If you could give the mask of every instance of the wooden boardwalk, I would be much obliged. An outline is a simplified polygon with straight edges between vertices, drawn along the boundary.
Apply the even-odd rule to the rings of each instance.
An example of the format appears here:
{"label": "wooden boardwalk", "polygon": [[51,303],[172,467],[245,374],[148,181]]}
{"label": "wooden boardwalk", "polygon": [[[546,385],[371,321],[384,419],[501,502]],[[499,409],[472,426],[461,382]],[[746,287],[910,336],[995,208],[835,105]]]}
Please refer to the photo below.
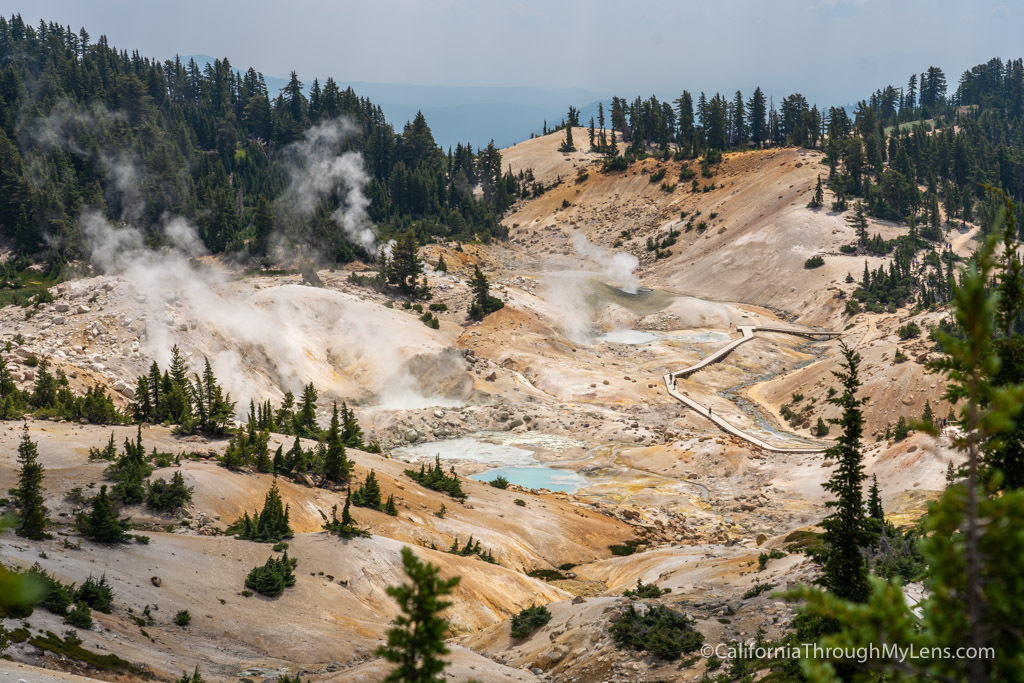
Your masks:
{"label": "wooden boardwalk", "polygon": [[825,447],[797,447],[775,446],[751,434],[739,429],[718,415],[713,414],[711,408],[691,399],[674,387],[674,381],[680,378],[687,378],[714,363],[718,362],[739,346],[753,339],[757,332],[790,334],[811,338],[839,336],[837,332],[820,332],[779,327],[737,326],[742,336],[733,340],[693,365],[665,375],[664,379],[669,395],[710,420],[724,431],[755,445],[766,451],[781,453],[822,453]]}

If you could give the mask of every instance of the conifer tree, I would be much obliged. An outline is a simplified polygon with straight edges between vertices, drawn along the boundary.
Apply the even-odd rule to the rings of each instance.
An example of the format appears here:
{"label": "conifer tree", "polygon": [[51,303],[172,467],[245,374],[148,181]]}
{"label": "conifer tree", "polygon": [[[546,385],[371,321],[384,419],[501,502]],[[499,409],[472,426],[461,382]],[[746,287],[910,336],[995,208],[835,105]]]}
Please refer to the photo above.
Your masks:
{"label": "conifer tree", "polygon": [[867,238],[868,222],[865,213],[865,208],[863,202],[859,201],[854,204],[854,213],[845,219],[847,223],[855,230],[858,241],[862,246],[867,244]]}
{"label": "conifer tree", "polygon": [[399,235],[392,249],[388,279],[391,284],[397,285],[402,294],[409,296],[415,292],[418,278],[423,273],[423,267],[418,255],[419,242],[414,231],[410,229]]}
{"label": "conifer tree", "polygon": [[448,272],[448,268],[444,258],[443,254],[441,254],[435,267],[436,272],[446,273]]}
{"label": "conifer tree", "polygon": [[823,204],[824,197],[821,176],[819,175],[817,179],[817,183],[815,188],[813,197],[811,201],[808,205],[809,208],[820,208]]}
{"label": "conifer tree", "polygon": [[879,489],[877,479],[877,475],[873,475],[872,485],[869,490],[868,505],[868,517],[879,522],[884,522],[884,513]]}
{"label": "conifer tree", "polygon": [[572,124],[571,122],[565,127],[566,135],[559,149],[561,152],[566,153],[571,152],[576,150],[573,142],[572,133]]}
{"label": "conifer tree", "polygon": [[341,521],[342,529],[353,528],[357,526],[356,522],[351,513],[351,490],[349,490],[346,496],[346,500],[343,509]]}
{"label": "conifer tree", "polygon": [[125,541],[127,537],[126,531],[127,521],[119,518],[107,493],[107,486],[103,484],[99,494],[91,500],[91,511],[84,517],[82,525],[82,532],[88,539],[101,543],[116,543]]}
{"label": "conifer tree", "polygon": [[117,461],[108,468],[108,473],[116,483],[111,490],[111,496],[121,504],[128,505],[142,502],[146,496],[144,481],[152,472],[152,467],[147,460],[145,449],[142,442],[140,425],[137,430],[136,440],[126,439],[124,443],[124,453]]}
{"label": "conifer tree", "polygon": [[293,532],[290,527],[289,508],[284,505],[275,478],[265,497],[264,505],[261,511],[250,517],[246,511],[243,517],[229,525],[227,533],[235,535],[240,539],[263,543],[276,543],[293,536]]}
{"label": "conifer tree", "polygon": [[39,463],[37,446],[29,437],[27,422],[23,428],[23,432],[19,446],[17,459],[20,465],[19,484],[17,488],[9,491],[19,512],[19,520],[16,530],[16,534],[37,541],[48,537],[45,530],[47,525],[47,510],[44,504],[42,485],[44,474],[44,467]]}
{"label": "conifer tree", "polygon": [[353,503],[358,506],[371,508],[377,510],[381,510],[382,506],[381,499],[382,493],[374,470],[371,470],[363,484],[352,494]]}
{"label": "conifer tree", "polygon": [[397,516],[398,512],[394,497],[394,494],[390,494],[385,504],[384,509],[385,513],[391,516]]}
{"label": "conifer tree", "polygon": [[402,551],[403,567],[411,582],[397,586],[388,587],[387,591],[398,603],[402,613],[395,621],[396,626],[387,632],[387,644],[377,649],[377,654],[398,666],[384,681],[393,683],[432,682],[444,680],[440,677],[447,663],[440,657],[449,652],[444,642],[449,623],[439,614],[452,604],[442,598],[452,593],[461,578],[438,579],[439,569],[418,559],[410,548],[404,547]]}
{"label": "conifer tree", "polygon": [[930,404],[930,401],[926,399],[926,402],[923,411],[922,415],[921,422],[928,426],[933,426],[936,418],[933,410]]}
{"label": "conifer tree", "polygon": [[342,423],[342,429],[341,436],[343,444],[347,447],[359,449],[363,449],[362,430],[355,416],[354,411],[347,408],[347,403],[343,402],[341,415]]}
{"label": "conifer tree", "polygon": [[333,408],[332,417],[326,440],[326,452],[323,465],[323,476],[326,481],[335,484],[339,484],[348,480],[351,467],[346,455],[345,446],[342,440],[338,408],[335,401]]}
{"label": "conifer tree", "polygon": [[318,393],[311,382],[304,386],[302,396],[299,403],[297,412],[294,417],[294,431],[297,436],[310,437],[315,437],[319,432],[319,427],[316,420],[316,403],[318,399]]}
{"label": "conifer tree", "polygon": [[823,584],[838,597],[857,602],[865,601],[869,593],[868,572],[861,550],[871,542],[865,523],[862,486],[864,478],[861,447],[864,423],[861,407],[867,400],[856,395],[861,383],[859,376],[860,355],[841,341],[840,350],[842,355],[841,370],[832,372],[840,381],[843,392],[827,400],[843,410],[841,417],[829,421],[841,428],[835,444],[825,451],[825,458],[837,463],[831,479],[822,486],[837,497],[825,504],[834,511],[820,523],[825,531],[823,538],[825,545],[822,560],[824,571]]}
{"label": "conifer tree", "polygon": [[470,280],[470,287],[473,293],[473,299],[469,308],[469,317],[474,320],[481,320],[487,315],[504,307],[504,302],[489,294],[489,282],[478,266],[474,266],[474,274]]}
{"label": "conifer tree", "polygon": [[256,209],[253,220],[254,238],[251,244],[251,251],[256,256],[266,256],[269,252],[271,235],[273,235],[275,224],[275,218],[272,206],[265,197],[260,196],[257,201]]}

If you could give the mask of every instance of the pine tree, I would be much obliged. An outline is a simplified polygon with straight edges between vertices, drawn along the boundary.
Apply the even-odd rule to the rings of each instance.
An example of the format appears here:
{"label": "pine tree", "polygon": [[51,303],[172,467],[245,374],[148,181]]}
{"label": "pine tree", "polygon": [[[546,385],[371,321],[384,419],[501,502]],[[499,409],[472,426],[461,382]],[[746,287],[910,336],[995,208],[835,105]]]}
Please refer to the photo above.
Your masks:
{"label": "pine tree", "polygon": [[474,274],[470,280],[470,287],[473,293],[473,298],[469,308],[469,317],[474,320],[481,320],[487,315],[504,307],[504,301],[489,295],[489,282],[478,266],[474,266]]}
{"label": "pine tree", "polygon": [[117,516],[112,503],[107,493],[107,486],[103,485],[99,494],[91,500],[91,510],[84,518],[81,526],[83,534],[91,540],[101,543],[117,543],[127,540],[126,528],[128,520],[122,520]]}
{"label": "pine tree", "polygon": [[274,231],[276,221],[272,206],[265,197],[260,196],[257,201],[256,209],[253,220],[254,232],[254,238],[251,244],[251,251],[256,256],[265,256],[269,253],[271,237]]}
{"label": "pine tree", "polygon": [[399,666],[384,680],[393,683],[433,682],[443,680],[441,675],[447,663],[440,656],[449,653],[445,643],[448,621],[438,615],[452,603],[442,599],[453,591],[461,578],[438,579],[439,569],[432,565],[421,562],[407,546],[402,551],[402,562],[410,583],[390,587],[386,590],[398,603],[402,613],[395,621],[396,626],[387,632],[387,644],[377,649],[377,654]]}
{"label": "pine tree", "polygon": [[38,461],[38,452],[36,444],[29,437],[27,422],[23,428],[23,432],[19,446],[17,459],[21,466],[18,487],[9,491],[19,512],[19,520],[16,530],[18,535],[35,540],[39,540],[49,537],[45,530],[48,523],[47,516],[47,509],[44,505],[42,486],[44,475],[44,468]]}
{"label": "pine tree", "polygon": [[443,254],[441,254],[435,267],[436,272],[446,273],[448,272],[448,268],[444,258]]}
{"label": "pine tree", "polygon": [[333,408],[332,418],[326,439],[326,453],[323,465],[323,476],[326,481],[335,484],[339,484],[348,481],[351,465],[347,458],[344,444],[342,439],[338,408],[335,401]]}
{"label": "pine tree", "polygon": [[276,543],[293,536],[293,532],[290,527],[289,508],[284,505],[275,478],[265,497],[264,505],[261,511],[250,517],[247,512],[238,520],[229,525],[226,531],[240,539],[263,543]]}
{"label": "pine tree", "polygon": [[382,495],[380,487],[374,470],[371,470],[363,484],[352,494],[353,503],[358,506],[371,508],[377,510],[381,510],[382,506],[381,499]]}
{"label": "pine tree", "polygon": [[140,424],[137,430],[137,440],[126,439],[124,443],[124,454],[106,470],[116,483],[111,490],[111,496],[121,504],[128,505],[143,502],[146,496],[144,481],[152,472],[152,467],[148,462],[142,441]]}
{"label": "pine tree", "polygon": [[849,216],[845,219],[848,225],[850,225],[855,231],[858,241],[862,246],[867,244],[867,238],[868,222],[865,213],[863,202],[859,201],[854,204],[854,211],[853,215]]}
{"label": "pine tree", "polygon": [[342,529],[353,528],[357,526],[357,524],[351,513],[351,490],[349,490],[346,496],[346,500],[343,509],[341,521]]}
{"label": "pine tree", "polygon": [[928,426],[933,426],[935,422],[935,415],[929,401],[926,398],[926,402],[923,411],[922,415],[921,422]]}
{"label": "pine tree", "polygon": [[391,284],[397,285],[402,294],[409,296],[415,292],[418,278],[423,273],[423,267],[418,255],[419,242],[414,231],[410,229],[399,235],[392,249],[389,278]]}
{"label": "pine tree", "polygon": [[311,381],[304,387],[297,411],[293,419],[295,436],[312,437],[318,436],[319,431],[319,426],[316,420],[316,403],[318,399],[318,395],[316,390]]}
{"label": "pine tree", "polygon": [[564,153],[572,152],[576,150],[573,142],[572,133],[572,123],[570,122],[565,129],[566,133],[565,138],[560,146],[559,150]]}
{"label": "pine tree", "polygon": [[385,504],[384,509],[385,513],[391,516],[397,516],[398,512],[396,504],[394,497],[394,494],[390,494]]}
{"label": "pine tree", "polygon": [[819,208],[823,206],[823,200],[824,198],[821,177],[820,174],[817,179],[817,183],[815,188],[813,197],[811,201],[808,205],[809,208]]}
{"label": "pine tree", "polygon": [[341,415],[342,423],[342,430],[341,434],[342,442],[346,447],[360,449],[364,448],[362,437],[363,436],[361,427],[360,427],[353,411],[347,408],[347,403],[343,402]]}
{"label": "pine tree", "polygon": [[832,373],[840,382],[843,389],[842,393],[827,400],[843,410],[842,417],[830,419],[831,423],[840,426],[841,430],[834,445],[825,451],[825,458],[837,463],[831,479],[822,486],[837,497],[825,504],[834,511],[820,523],[824,530],[823,564],[824,568],[823,584],[838,597],[862,603],[869,595],[868,570],[861,550],[871,542],[865,523],[862,486],[864,478],[861,447],[864,423],[861,407],[867,400],[855,396],[860,386],[859,369],[861,356],[841,341],[840,349],[843,359],[840,370]]}
{"label": "pine tree", "polygon": [[868,505],[867,509],[868,513],[868,517],[879,522],[884,522],[884,513],[879,489],[877,479],[877,475],[873,475],[872,484],[869,490]]}

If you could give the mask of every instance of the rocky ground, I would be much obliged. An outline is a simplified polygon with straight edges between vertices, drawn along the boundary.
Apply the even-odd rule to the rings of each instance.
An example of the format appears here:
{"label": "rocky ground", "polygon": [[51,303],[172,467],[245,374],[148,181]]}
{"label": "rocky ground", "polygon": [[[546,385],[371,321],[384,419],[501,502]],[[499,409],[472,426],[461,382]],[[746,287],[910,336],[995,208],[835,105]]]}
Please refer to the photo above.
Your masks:
{"label": "rocky ground", "polygon": [[[810,578],[814,569],[786,538],[822,519],[829,464],[821,455],[764,453],[721,432],[665,395],[660,376],[700,359],[735,336],[737,324],[780,324],[838,330],[863,355],[868,428],[867,473],[877,474],[887,512],[898,522],[911,522],[943,487],[946,464],[956,458],[947,438],[916,434],[898,444],[883,437],[899,416],[918,417],[926,400],[943,416],[942,383],[923,369],[935,348],[926,338],[900,341],[894,333],[908,313],[842,315],[846,273],[863,269],[863,259],[839,255],[837,246],[852,239],[842,216],[805,208],[822,156],[794,149],[727,155],[707,193],[650,184],[651,159],[622,174],[602,174],[585,151],[563,157],[546,137],[510,149],[505,160],[562,183],[539,198],[517,205],[507,220],[511,239],[500,246],[429,244],[421,254],[431,266],[443,254],[448,273],[428,272],[441,327],[431,330],[411,311],[351,279],[365,266],[319,273],[324,287],[304,285],[298,275],[246,275],[210,259],[189,265],[195,282],[154,278],[129,270],[70,281],[53,289],[54,301],[34,309],[0,308],[0,349],[20,386],[31,386],[42,361],[65,373],[76,391],[100,382],[126,407],[138,376],[178,344],[196,371],[207,357],[243,413],[250,399],[274,401],[311,380],[320,392],[323,422],[332,399],[353,405],[367,437],[383,445],[384,455],[354,452],[357,479],[373,470],[398,501],[399,517],[358,509],[355,514],[374,536],[345,543],[318,530],[343,493],[292,482],[279,483],[297,533],[288,552],[299,559],[297,586],[275,600],[241,596],[244,573],[270,555],[269,548],[220,536],[226,524],[259,506],[271,482],[266,475],[229,473],[214,461],[226,442],[176,437],[163,425],[143,428],[145,445],[182,457],[180,469],[195,493],[191,509],[174,517],[155,516],[141,508],[126,511],[151,541],[114,550],[79,541],[70,524],[82,497],[103,482],[103,463],[88,460],[88,449],[105,444],[111,428],[30,420],[46,471],[47,504],[56,523],[55,538],[38,544],[7,536],[0,545],[4,561],[22,566],[37,562],[66,582],[105,572],[115,587],[115,610],[82,636],[86,648],[117,654],[165,680],[199,664],[207,680],[273,680],[280,671],[301,672],[312,681],[379,680],[388,666],[372,655],[397,611],[383,588],[401,580],[399,549],[409,544],[446,574],[463,576],[450,612],[455,680],[698,680],[704,671],[700,659],[670,664],[613,647],[606,625],[628,603],[620,594],[639,579],[673,589],[661,599],[692,616],[709,643],[780,634],[793,611],[769,592],[743,599],[754,583],[790,584]],[[685,391],[731,421],[781,443],[806,442],[816,418],[836,415],[827,400],[838,343],[764,334],[683,383]],[[402,471],[416,460],[406,448],[455,440],[519,444],[538,462],[580,473],[586,484],[574,494],[463,482],[470,498],[462,505],[416,485]],[[71,680],[23,668],[32,665],[100,678],[115,678],[21,643],[9,650],[16,664],[0,662],[0,674],[30,681]],[[479,323],[467,323],[468,274],[479,264],[507,306]],[[508,618],[533,603],[550,605],[551,623],[523,642],[510,639]],[[0,424],[0,489],[14,484],[20,423]],[[496,554],[498,566],[437,551],[471,535]],[[670,257],[656,260],[644,242],[675,227],[681,231]],[[65,630],[52,615],[39,611],[27,620],[31,633]],[[545,582],[524,573],[575,564],[565,580]],[[633,539],[641,541],[641,553],[615,558],[607,546]],[[467,454],[452,461],[465,476],[490,467]],[[686,231],[681,211],[709,220],[707,231]],[[169,621],[178,609],[189,609],[195,619],[185,632]],[[759,572],[757,555],[771,547],[786,552]],[[806,272],[802,261],[826,253],[826,267]],[[807,418],[791,425],[780,414],[785,403]],[[969,230],[954,241],[958,251],[970,249]],[[149,604],[153,623],[135,621]],[[871,229],[887,235],[899,229],[879,224]],[[135,428],[115,427],[118,442]],[[924,326],[941,313],[917,317]],[[895,363],[896,348],[910,359]]]}

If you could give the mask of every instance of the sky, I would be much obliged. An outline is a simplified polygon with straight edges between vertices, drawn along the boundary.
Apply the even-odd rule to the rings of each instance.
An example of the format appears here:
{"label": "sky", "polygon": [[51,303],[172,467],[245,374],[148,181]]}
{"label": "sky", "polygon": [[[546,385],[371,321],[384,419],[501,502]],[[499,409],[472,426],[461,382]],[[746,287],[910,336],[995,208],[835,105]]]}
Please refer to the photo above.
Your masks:
{"label": "sky", "polygon": [[756,84],[775,96],[802,91],[812,103],[827,105],[852,103],[885,84],[904,85],[909,75],[935,65],[944,69],[952,91],[962,70],[995,56],[1018,58],[1024,53],[1024,3],[1016,0],[653,0],[635,3],[618,0],[295,0],[174,0],[7,0],[4,13],[18,12],[35,24],[41,18],[108,36],[112,45],[162,59],[178,54],[227,56],[235,67],[253,67],[269,76],[286,76],[294,68],[305,82],[331,75],[338,81],[453,86],[527,86],[552,89],[579,88],[604,96],[676,96],[683,90],[747,94]]}

